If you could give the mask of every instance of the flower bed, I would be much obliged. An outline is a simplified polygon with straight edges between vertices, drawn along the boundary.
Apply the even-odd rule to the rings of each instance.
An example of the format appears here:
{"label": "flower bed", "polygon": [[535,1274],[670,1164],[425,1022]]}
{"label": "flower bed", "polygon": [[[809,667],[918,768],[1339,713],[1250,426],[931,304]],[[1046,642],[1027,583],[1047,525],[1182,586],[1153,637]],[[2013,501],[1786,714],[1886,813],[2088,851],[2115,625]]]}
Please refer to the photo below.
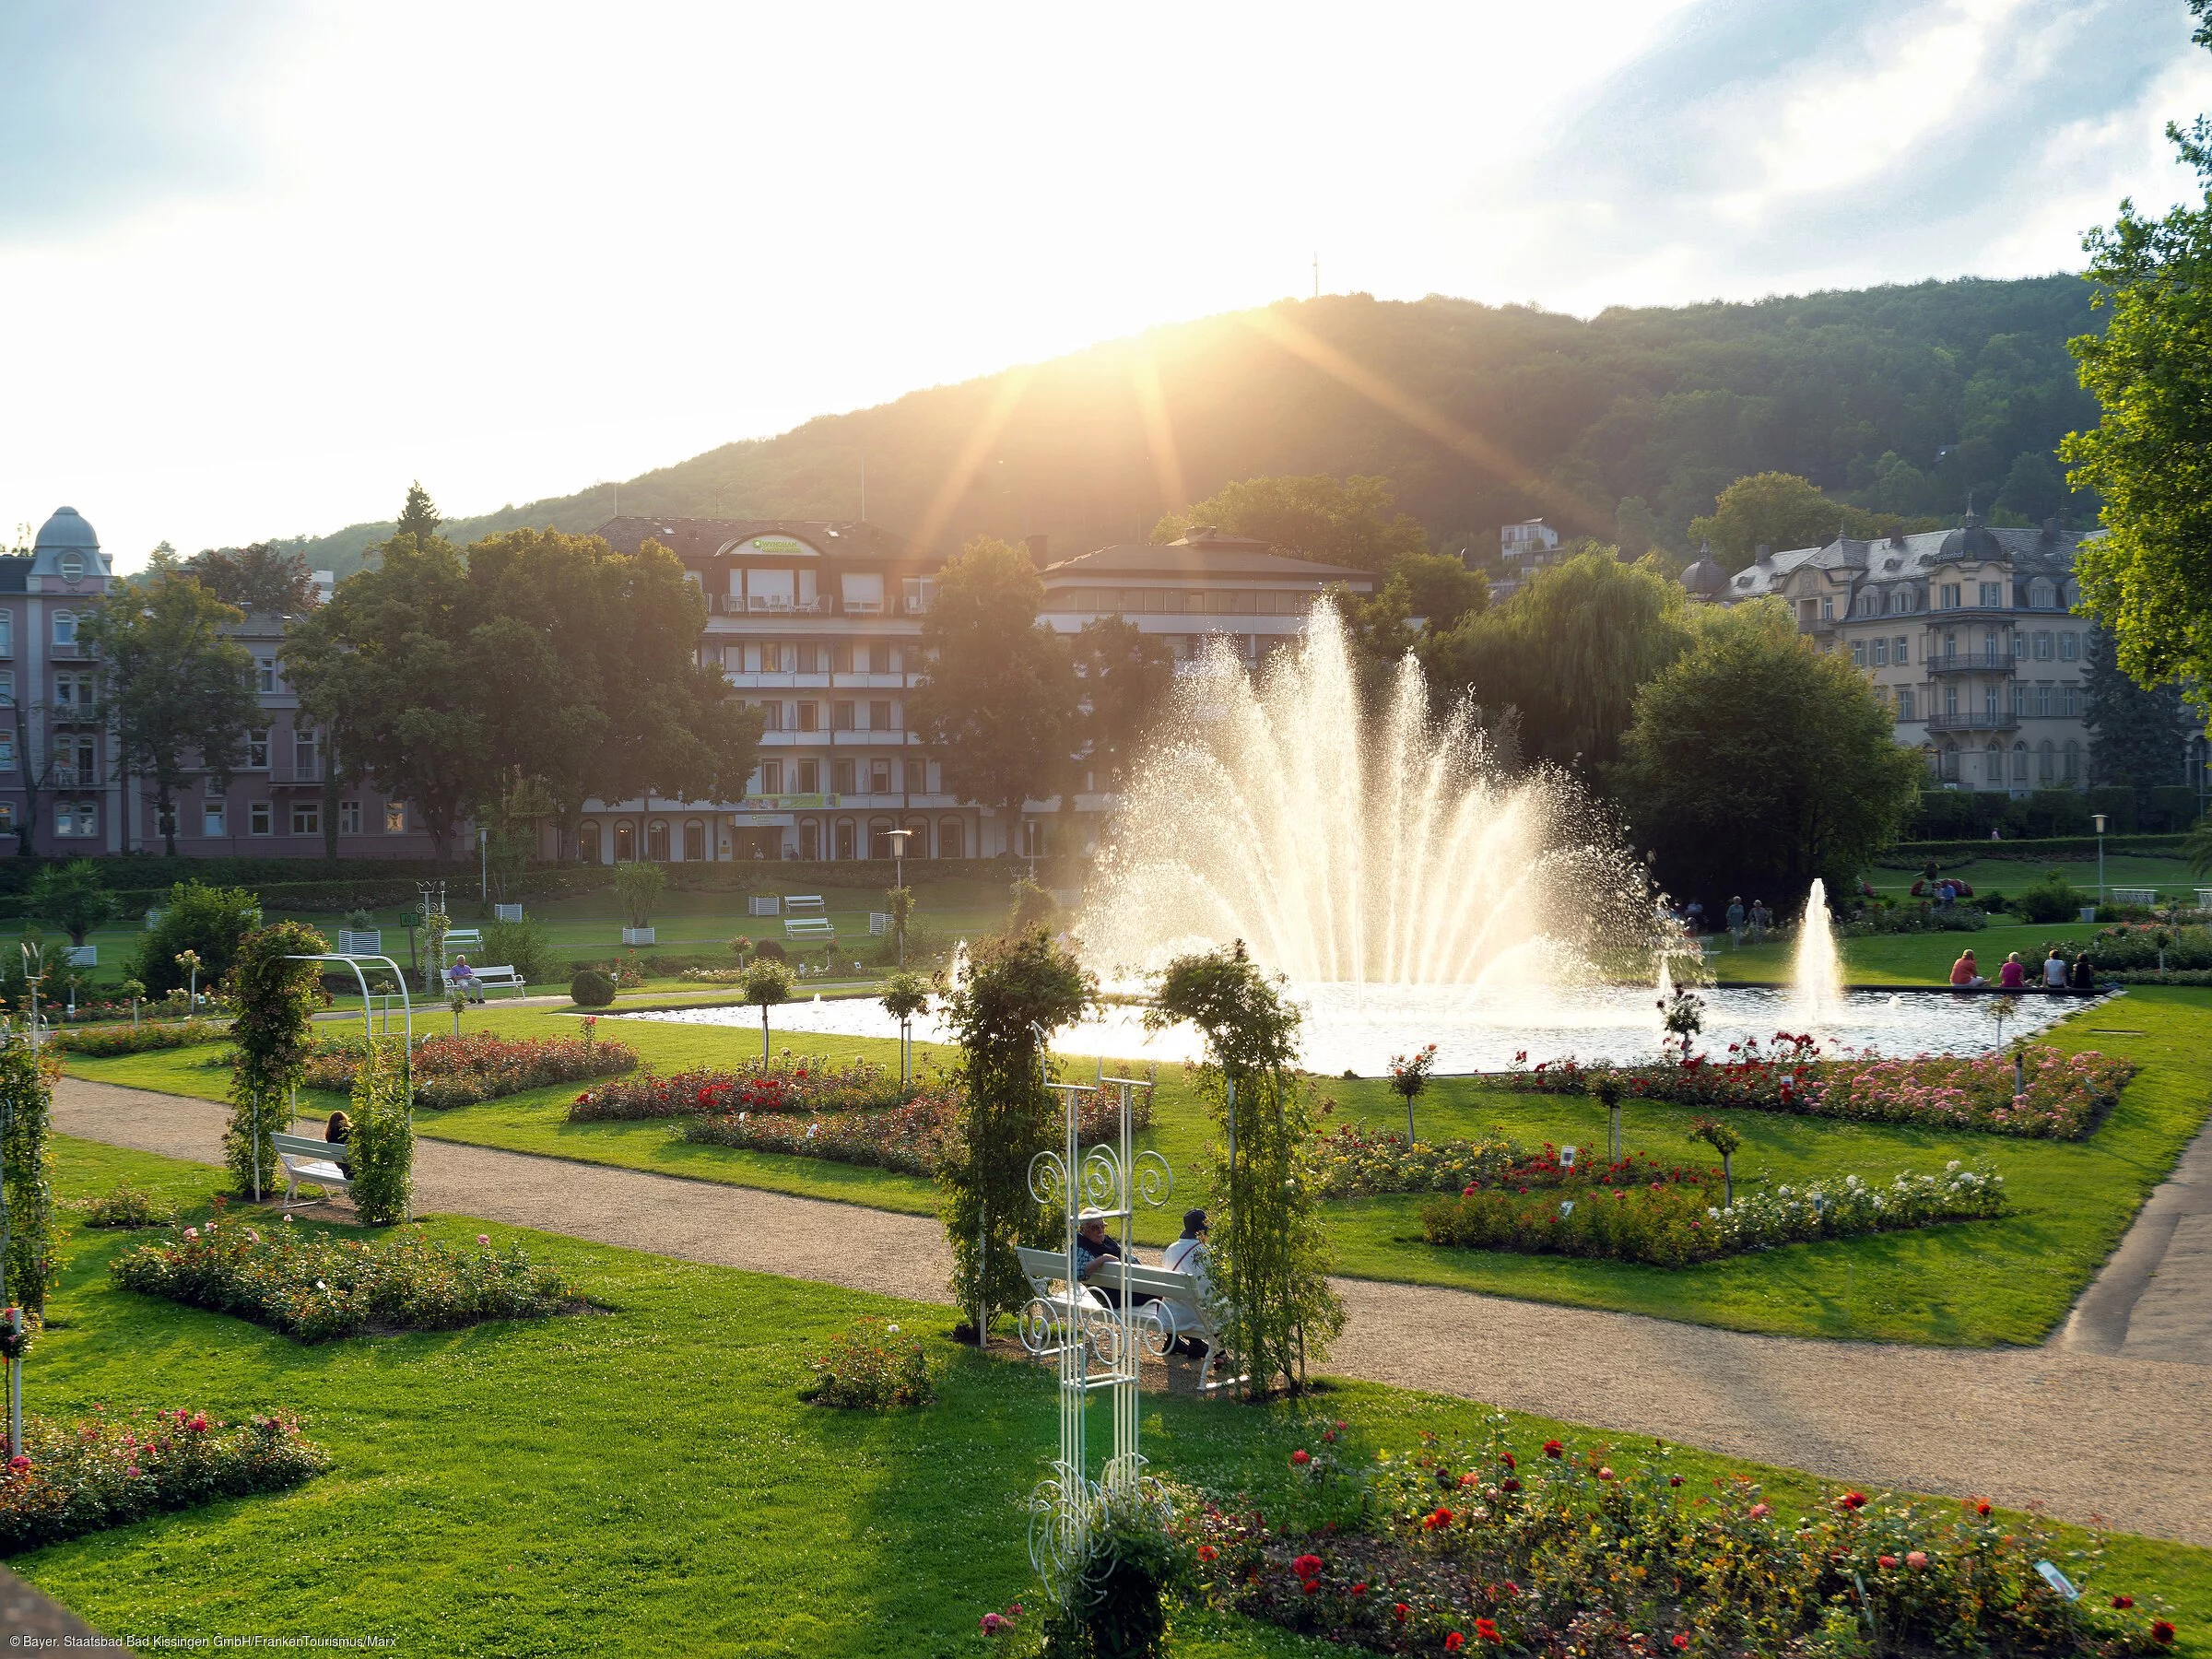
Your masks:
{"label": "flower bed", "polygon": [[1886,1187],[1869,1186],[1853,1174],[1838,1181],[1742,1193],[1723,1207],[1721,1172],[1676,1170],[1648,1181],[1615,1170],[1540,1190],[1529,1186],[1469,1188],[1459,1197],[1432,1203],[1422,1211],[1424,1237],[1433,1245],[1598,1257],[1676,1267],[1793,1242],[1911,1229],[2003,1215],[2006,1206],[2003,1178],[1985,1167],[1967,1168],[1953,1160],[1939,1176],[1900,1174]]}
{"label": "flower bed", "polygon": [[[2023,1091],[2017,1093],[2014,1060],[2008,1052],[1972,1056],[1820,1057],[1817,1038],[1779,1031],[1771,1049],[1754,1040],[1730,1044],[1725,1060],[1695,1054],[1679,1064],[1611,1068],[1628,1097],[1685,1105],[1771,1111],[1866,1122],[1978,1130],[2030,1137],[2074,1139],[2088,1134],[2136,1073],[2136,1063],[2088,1052],[2067,1055],[2047,1047],[2026,1050]],[[1531,1092],[1585,1093],[1594,1070],[1570,1056],[1526,1070],[1513,1069],[1497,1079],[1507,1087]]]}
{"label": "flower bed", "polygon": [[229,1039],[229,1026],[199,1018],[172,1021],[144,1021],[136,1026],[119,1024],[66,1027],[54,1030],[47,1040],[61,1051],[94,1059],[210,1044]]}
{"label": "flower bed", "polygon": [[[1363,1124],[1352,1124],[1315,1137],[1315,1152],[1324,1195],[1330,1197],[1369,1196],[1406,1193],[1460,1192],[1470,1186],[1549,1187],[1606,1172],[1584,1164],[1578,1170],[1564,1163],[1560,1150],[1550,1143],[1533,1152],[1497,1131],[1481,1140],[1408,1141],[1394,1133],[1371,1134]],[[1616,1182],[1643,1181],[1665,1176],[1665,1168],[1644,1155],[1634,1154],[1609,1171]]]}
{"label": "flower bed", "polygon": [[[933,1178],[958,1148],[957,1095],[941,1085],[900,1106],[876,1111],[825,1113],[802,1117],[773,1111],[756,1113],[747,1110],[694,1118],[681,1132],[688,1142],[809,1157]],[[1109,1088],[1087,1092],[1078,1099],[1078,1132],[1087,1144],[1119,1135],[1119,1093]],[[1133,1129],[1149,1128],[1151,1118],[1151,1089],[1135,1090],[1132,1104]]]}
{"label": "flower bed", "polygon": [[703,1067],[665,1076],[647,1070],[578,1094],[567,1115],[571,1123],[754,1112],[790,1113],[878,1111],[901,1104],[918,1092],[879,1066],[857,1060],[844,1068],[787,1056],[774,1065],[731,1070]]}
{"label": "flower bed", "polygon": [[533,1265],[517,1245],[495,1252],[485,1234],[472,1252],[406,1235],[383,1242],[341,1240],[296,1230],[288,1218],[266,1232],[225,1218],[218,1206],[218,1218],[171,1239],[141,1245],[112,1261],[109,1272],[119,1286],[196,1307],[236,1315],[309,1343],[372,1331],[457,1328],[492,1320],[547,1316],[574,1302],[574,1294],[554,1270]]}
{"label": "flower bed", "polygon": [[2085,951],[2100,974],[2107,970],[2159,971],[2162,961],[2166,971],[2212,970],[2212,927],[2147,922],[2101,927],[2088,945],[2065,944],[2059,946],[2069,957]]}
{"label": "flower bed", "polygon": [[[587,1038],[513,1039],[478,1030],[459,1036],[435,1035],[418,1043],[413,1058],[414,1102],[420,1107],[449,1108],[502,1097],[539,1087],[629,1073],[640,1064],[635,1051],[622,1042]],[[356,1036],[318,1040],[307,1062],[303,1082],[308,1088],[349,1092],[365,1048],[365,1038]]]}
{"label": "flower bed", "polygon": [[805,1396],[812,1403],[844,1409],[901,1409],[929,1405],[936,1396],[930,1368],[921,1342],[910,1335],[902,1335],[899,1325],[876,1316],[861,1316],[850,1332],[833,1335],[824,1352],[807,1360],[816,1379]]}
{"label": "flower bed", "polygon": [[296,1419],[281,1414],[233,1425],[182,1409],[134,1417],[96,1411],[72,1425],[29,1417],[24,1423],[23,1453],[0,1469],[0,1554],[11,1554],[154,1515],[204,1504],[219,1498],[277,1490],[299,1484],[329,1467],[327,1453],[302,1436]]}
{"label": "flower bed", "polygon": [[[1499,1426],[1485,1441],[1448,1445],[1429,1437],[1411,1453],[1339,1458],[1327,1444],[1292,1457],[1301,1485],[1289,1513],[1269,1521],[1241,1500],[1187,1500],[1178,1518],[1204,1600],[1297,1631],[1384,1653],[1655,1655],[1981,1653],[2092,1656],[2158,1653],[2174,1639],[2161,1609],[2099,1582],[2100,1551],[2064,1551],[2037,1519],[1997,1516],[1986,1501],[1916,1502],[1845,1491],[1800,1521],[1778,1515],[1745,1477],[1691,1487],[1657,1453],[1630,1462],[1602,1446],[1572,1453],[1557,1441],[1515,1450]],[[2054,1587],[2041,1569],[2054,1562],[2078,1600]]]}

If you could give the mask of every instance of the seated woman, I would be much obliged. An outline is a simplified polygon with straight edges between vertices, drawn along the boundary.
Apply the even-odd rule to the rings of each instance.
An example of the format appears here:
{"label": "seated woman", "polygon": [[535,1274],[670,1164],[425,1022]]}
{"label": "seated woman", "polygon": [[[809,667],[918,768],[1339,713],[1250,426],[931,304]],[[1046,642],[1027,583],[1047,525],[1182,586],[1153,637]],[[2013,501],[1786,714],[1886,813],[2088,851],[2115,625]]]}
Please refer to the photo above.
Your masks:
{"label": "seated woman", "polygon": [[[1215,1300],[1208,1244],[1209,1221],[1203,1209],[1193,1209],[1185,1213],[1182,1234],[1163,1252],[1162,1267],[1192,1275],[1197,1281],[1198,1299],[1209,1303]],[[1203,1354],[1206,1345],[1196,1334],[1205,1328],[1197,1309],[1174,1299],[1160,1299],[1161,1319],[1174,1340],[1174,1352],[1194,1358]]]}
{"label": "seated woman", "polygon": [[2000,971],[1999,982],[2001,987],[2009,990],[2018,990],[2025,987],[2025,971],[2018,951],[2009,954]]}
{"label": "seated woman", "polygon": [[329,1115],[324,1136],[325,1141],[335,1145],[345,1145],[349,1139],[351,1125],[348,1114],[343,1111],[335,1111]]}
{"label": "seated woman", "polygon": [[1962,988],[1977,988],[1985,986],[1988,982],[1979,972],[1973,951],[1967,947],[1953,965],[1949,981],[1953,986]]}
{"label": "seated woman", "polygon": [[2063,989],[2068,984],[2068,966],[2059,947],[2052,947],[2043,967],[2043,979],[2047,989]]}
{"label": "seated woman", "polygon": [[2094,990],[2096,985],[2094,968],[2086,953],[2077,954],[2069,972],[2068,983],[2071,988],[2081,991]]}

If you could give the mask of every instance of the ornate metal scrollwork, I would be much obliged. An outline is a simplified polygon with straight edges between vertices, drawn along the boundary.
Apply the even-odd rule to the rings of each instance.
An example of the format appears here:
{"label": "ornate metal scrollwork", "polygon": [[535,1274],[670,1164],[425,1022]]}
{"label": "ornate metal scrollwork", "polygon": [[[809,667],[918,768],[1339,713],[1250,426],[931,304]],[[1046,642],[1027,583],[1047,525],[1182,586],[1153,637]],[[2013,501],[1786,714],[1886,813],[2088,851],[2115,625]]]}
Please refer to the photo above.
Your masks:
{"label": "ornate metal scrollwork", "polygon": [[1038,1153],[1030,1160],[1027,1177],[1030,1193],[1036,1202],[1048,1210],[1061,1207],[1065,1203],[1069,1183],[1066,1165],[1059,1153],[1048,1149]]}
{"label": "ornate metal scrollwork", "polygon": [[1031,1563],[1054,1600],[1065,1605],[1084,1563],[1090,1518],[1097,1502],[1097,1492],[1082,1477],[1064,1465],[1056,1465],[1054,1473],[1039,1481],[1029,1500],[1028,1547]]}

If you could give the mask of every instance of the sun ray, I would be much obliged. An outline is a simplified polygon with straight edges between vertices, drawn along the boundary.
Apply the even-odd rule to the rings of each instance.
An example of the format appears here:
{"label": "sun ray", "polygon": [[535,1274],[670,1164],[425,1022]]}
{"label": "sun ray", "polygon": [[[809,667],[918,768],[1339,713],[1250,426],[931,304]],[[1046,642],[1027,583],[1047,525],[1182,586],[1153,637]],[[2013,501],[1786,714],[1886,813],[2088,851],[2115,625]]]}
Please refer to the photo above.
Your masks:
{"label": "sun ray", "polygon": [[1033,371],[1025,365],[1005,372],[982,417],[911,535],[912,544],[918,548],[929,548],[951,517],[1018,406],[1030,383]]}
{"label": "sun ray", "polygon": [[1139,341],[1131,357],[1130,368],[1136,406],[1162,499],[1162,512],[1175,512],[1188,504],[1189,500],[1171,424],[1163,397],[1156,359],[1147,344]]}

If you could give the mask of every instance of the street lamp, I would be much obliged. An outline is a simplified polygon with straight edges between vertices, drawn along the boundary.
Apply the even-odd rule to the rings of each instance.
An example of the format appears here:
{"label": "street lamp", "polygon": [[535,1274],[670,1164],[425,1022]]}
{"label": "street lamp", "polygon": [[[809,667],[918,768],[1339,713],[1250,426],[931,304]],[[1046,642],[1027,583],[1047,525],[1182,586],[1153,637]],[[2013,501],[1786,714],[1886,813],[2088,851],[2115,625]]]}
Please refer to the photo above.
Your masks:
{"label": "street lamp", "polygon": [[488,829],[481,826],[478,830],[480,861],[480,902],[488,901]]}
{"label": "street lamp", "polygon": [[2103,906],[2105,896],[2105,870],[2103,840],[2107,824],[2107,815],[2095,813],[2092,817],[2093,828],[2098,839],[2099,876],[2099,902],[2100,910]]}
{"label": "street lamp", "polygon": [[[886,838],[892,841],[894,852],[894,895],[904,895],[902,865],[904,845],[914,831],[904,829],[897,829],[885,832]],[[897,934],[897,959],[899,968],[903,969],[903,956],[905,916],[898,907],[901,900],[894,896],[894,918]]]}

